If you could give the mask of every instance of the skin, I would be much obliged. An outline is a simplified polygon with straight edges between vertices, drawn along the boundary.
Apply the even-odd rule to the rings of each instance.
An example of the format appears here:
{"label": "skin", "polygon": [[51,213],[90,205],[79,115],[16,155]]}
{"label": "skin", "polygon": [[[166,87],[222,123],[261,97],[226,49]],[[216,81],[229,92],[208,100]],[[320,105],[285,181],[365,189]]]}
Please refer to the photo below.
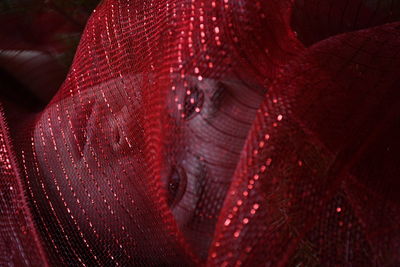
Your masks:
{"label": "skin", "polygon": [[[65,222],[79,226],[85,236],[90,240],[106,239],[117,240],[122,243],[132,240],[147,240],[150,235],[157,236],[158,226],[149,226],[147,222],[162,221],[153,210],[151,197],[145,185],[141,188],[136,186],[146,182],[146,170],[143,170],[143,148],[144,140],[141,115],[141,104],[143,100],[139,89],[144,79],[138,75],[109,81],[79,92],[60,94],[58,100],[49,105],[36,121],[34,127],[34,150],[44,177],[43,182],[53,204],[69,210],[71,215],[64,218]],[[214,233],[214,227],[247,135],[257,110],[263,99],[264,88],[235,79],[204,79],[200,81],[195,77],[187,77],[186,82],[173,78],[174,90],[166,91],[166,111],[161,114],[165,131],[164,146],[164,160],[161,177],[167,193],[168,204],[183,235],[200,258],[206,258],[208,249]],[[135,249],[125,248],[126,254],[141,255]],[[142,247],[151,246],[151,240],[148,245],[143,243]],[[187,89],[192,90],[191,95],[187,95]],[[45,194],[38,189],[37,194]],[[115,197],[114,192],[118,193],[119,198]],[[121,228],[127,229],[121,232]]]}
{"label": "skin", "polygon": [[[183,81],[175,81],[175,91],[171,90],[168,96],[169,117],[172,127],[166,140],[171,140],[166,145],[168,166],[179,166],[178,174],[182,180],[188,180],[177,190],[184,190],[183,196],[178,194],[177,202],[173,204],[172,211],[181,229],[190,243],[202,258],[207,257],[207,251],[213,236],[215,224],[229,186],[244,143],[257,110],[263,99],[264,90],[261,86],[234,79],[204,79],[200,81],[195,77],[190,77]],[[171,173],[171,167],[166,173]],[[191,95],[187,94],[189,89]]]}

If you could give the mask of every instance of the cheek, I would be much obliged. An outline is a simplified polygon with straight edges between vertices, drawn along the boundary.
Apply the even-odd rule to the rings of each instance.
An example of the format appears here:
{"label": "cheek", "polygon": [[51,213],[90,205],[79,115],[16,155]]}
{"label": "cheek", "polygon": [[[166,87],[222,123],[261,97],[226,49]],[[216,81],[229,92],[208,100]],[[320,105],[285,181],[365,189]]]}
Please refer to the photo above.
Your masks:
{"label": "cheek", "polygon": [[[91,244],[96,242],[96,254],[107,250],[107,245],[116,246],[122,257],[129,255],[141,257],[147,254],[140,249],[152,247],[160,240],[168,240],[165,218],[161,218],[160,211],[154,200],[154,189],[149,187],[148,171],[144,161],[142,133],[137,121],[127,110],[127,105],[117,104],[113,101],[109,102],[112,112],[102,104],[103,99],[91,99],[90,103],[95,103],[85,112],[79,112],[74,104],[78,99],[73,99],[66,103],[62,103],[63,108],[54,106],[47,109],[38,121],[34,131],[34,149],[38,163],[38,170],[31,170],[32,174],[39,172],[40,183],[35,190],[36,195],[47,193],[47,198],[43,200],[45,204],[41,208],[49,211],[49,202],[56,212],[63,215],[57,218],[60,227],[69,235],[79,234]],[[82,123],[78,123],[80,118],[86,118]]]}

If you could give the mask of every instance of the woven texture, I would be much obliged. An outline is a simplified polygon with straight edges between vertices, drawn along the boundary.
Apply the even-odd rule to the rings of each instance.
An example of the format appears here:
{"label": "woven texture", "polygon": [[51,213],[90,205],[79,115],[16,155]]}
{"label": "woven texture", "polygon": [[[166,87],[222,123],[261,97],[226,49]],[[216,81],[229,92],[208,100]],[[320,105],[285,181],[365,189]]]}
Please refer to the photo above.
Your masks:
{"label": "woven texture", "polygon": [[[51,12],[31,28],[57,21],[34,41],[14,33],[18,27],[8,26],[0,34],[9,37],[0,42],[0,68],[23,82],[17,85],[4,84],[2,90],[9,93],[11,86],[28,88],[19,94],[29,98],[3,93],[0,127],[0,265],[13,266],[283,266],[396,266],[400,264],[400,158],[398,154],[400,147],[400,92],[400,2],[385,0],[263,0],[104,0],[94,10],[84,29],[72,64],[65,79],[61,77],[64,70],[57,58],[68,53],[68,47],[50,37],[57,33],[79,32],[79,11],[66,22]],[[37,80],[27,79],[35,66]],[[17,17],[6,15],[3,20],[13,21]]]}

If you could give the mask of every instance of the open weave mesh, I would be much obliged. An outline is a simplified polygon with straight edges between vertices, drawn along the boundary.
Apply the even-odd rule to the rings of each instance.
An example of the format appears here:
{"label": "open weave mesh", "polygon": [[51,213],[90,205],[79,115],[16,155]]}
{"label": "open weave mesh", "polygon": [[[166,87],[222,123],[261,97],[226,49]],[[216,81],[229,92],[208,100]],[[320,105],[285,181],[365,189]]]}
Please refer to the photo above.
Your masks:
{"label": "open weave mesh", "polygon": [[[53,97],[49,97],[51,71],[39,72],[41,100],[51,99],[42,109],[28,110],[4,99],[0,125],[0,265],[21,266],[65,265],[70,266],[328,266],[396,266],[400,264],[400,158],[398,154],[400,147],[400,92],[400,1],[390,0],[103,0],[93,12],[86,25],[68,75]],[[41,38],[42,42],[15,42],[12,26],[7,26],[1,46],[3,58],[13,51],[35,51],[47,55],[66,48]],[[27,69],[7,63],[7,67],[30,73]],[[72,25],[62,29],[71,33]]]}

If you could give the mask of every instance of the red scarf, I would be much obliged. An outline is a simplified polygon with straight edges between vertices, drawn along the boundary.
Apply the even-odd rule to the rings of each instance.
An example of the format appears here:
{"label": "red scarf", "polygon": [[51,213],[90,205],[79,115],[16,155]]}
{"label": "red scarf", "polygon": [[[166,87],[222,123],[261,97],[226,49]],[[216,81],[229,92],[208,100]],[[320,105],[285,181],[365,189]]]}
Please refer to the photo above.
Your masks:
{"label": "red scarf", "polygon": [[[66,48],[44,37],[34,43],[4,37],[0,59],[1,70],[21,82],[13,87],[29,89],[13,93],[11,84],[4,84],[0,125],[0,265],[32,266],[53,265],[95,266],[99,265],[178,266],[184,265],[231,266],[392,266],[400,264],[400,181],[400,126],[399,91],[400,53],[400,5],[390,1],[272,0],[264,1],[246,0],[154,1],[104,0],[93,12],[87,23],[68,75],[53,97],[51,91],[57,87],[63,73],[53,56]],[[51,18],[37,24],[48,26],[45,37],[74,30],[71,20],[59,27],[46,25],[56,20]],[[36,107],[21,107],[26,102]]]}

